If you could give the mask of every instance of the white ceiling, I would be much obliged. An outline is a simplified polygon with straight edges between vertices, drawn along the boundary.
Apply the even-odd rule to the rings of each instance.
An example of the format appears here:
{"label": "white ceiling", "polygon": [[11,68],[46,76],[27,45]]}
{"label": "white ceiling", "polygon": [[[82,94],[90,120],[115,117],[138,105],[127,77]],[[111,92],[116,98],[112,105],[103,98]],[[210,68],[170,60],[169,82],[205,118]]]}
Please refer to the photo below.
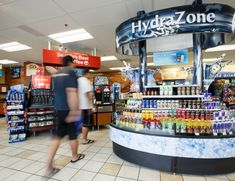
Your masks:
{"label": "white ceiling", "polygon": [[[0,43],[7,43],[13,41],[17,41],[32,47],[31,50],[22,51],[10,53],[0,50],[0,59],[8,59],[17,61],[21,63],[27,61],[42,62],[42,49],[47,48],[49,39],[47,36],[54,33],[80,28],[85,28],[95,39],[65,44],[63,45],[71,51],[91,54],[93,49],[96,48],[98,56],[111,55],[117,56],[119,60],[110,62],[102,62],[102,67],[99,71],[107,71],[109,67],[113,67],[124,66],[120,60],[126,59],[130,60],[132,66],[138,66],[138,57],[128,57],[115,53],[115,28],[124,21],[135,16],[138,11],[143,10],[147,12],[172,7],[189,4],[192,4],[193,0],[110,0],[0,0]],[[203,3],[220,3],[227,4],[235,8],[235,0],[204,0]],[[221,54],[221,51],[216,54],[208,53],[203,56],[208,57],[215,57]],[[54,49],[56,49],[59,45],[56,41],[51,41]],[[226,54],[231,58],[235,57],[232,50]],[[66,27],[63,25],[65,24],[69,25]]]}

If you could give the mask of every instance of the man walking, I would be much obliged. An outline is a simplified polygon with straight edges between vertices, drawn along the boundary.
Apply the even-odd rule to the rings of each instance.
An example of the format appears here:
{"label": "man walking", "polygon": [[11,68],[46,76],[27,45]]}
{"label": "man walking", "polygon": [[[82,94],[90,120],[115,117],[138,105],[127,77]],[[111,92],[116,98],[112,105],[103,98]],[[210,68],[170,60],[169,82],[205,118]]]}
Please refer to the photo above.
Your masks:
{"label": "man walking", "polygon": [[[78,149],[78,142],[77,138],[78,134],[75,122],[79,117],[78,102],[78,94],[77,96],[78,89],[77,78],[75,73],[73,69],[74,67],[73,58],[69,55],[62,58],[63,62],[64,68],[56,72],[55,70],[52,78],[54,88],[54,92],[55,96],[54,104],[56,111],[56,117],[54,134],[51,145],[49,155],[47,166],[47,175],[52,174],[58,171],[58,169],[53,168],[53,160],[56,153],[60,144],[62,138],[66,135],[68,135],[72,154],[71,162],[73,163],[84,158],[86,155],[77,153]],[[51,73],[52,73],[50,66],[45,68]]]}
{"label": "man walking", "polygon": [[92,99],[93,93],[93,89],[90,82],[88,78],[89,74],[89,69],[84,69],[83,74],[83,76],[79,77],[78,80],[78,84],[83,86],[80,86],[79,89],[79,105],[81,112],[82,110],[83,126],[82,131],[83,139],[82,144],[89,144],[94,142],[94,140],[88,139],[88,135],[89,129],[92,125],[92,117],[93,101],[93,97]]}

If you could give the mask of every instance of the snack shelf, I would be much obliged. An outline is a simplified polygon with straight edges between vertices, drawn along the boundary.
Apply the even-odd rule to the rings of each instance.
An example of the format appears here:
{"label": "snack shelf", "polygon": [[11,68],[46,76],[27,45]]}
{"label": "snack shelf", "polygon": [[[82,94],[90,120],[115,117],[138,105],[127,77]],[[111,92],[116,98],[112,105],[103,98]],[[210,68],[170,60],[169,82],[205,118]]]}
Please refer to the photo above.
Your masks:
{"label": "snack shelf", "polygon": [[20,120],[11,120],[7,122],[9,123],[22,123],[26,120],[22,119]]}
{"label": "snack shelf", "polygon": [[170,95],[172,96],[168,95],[170,96],[166,95],[144,95],[143,98],[157,98],[161,99],[165,98],[169,99],[174,98],[202,98],[205,96],[201,95]]}
{"label": "snack shelf", "polygon": [[41,111],[37,112],[29,112],[26,114],[31,115],[37,115],[50,114],[54,113],[54,111]]}

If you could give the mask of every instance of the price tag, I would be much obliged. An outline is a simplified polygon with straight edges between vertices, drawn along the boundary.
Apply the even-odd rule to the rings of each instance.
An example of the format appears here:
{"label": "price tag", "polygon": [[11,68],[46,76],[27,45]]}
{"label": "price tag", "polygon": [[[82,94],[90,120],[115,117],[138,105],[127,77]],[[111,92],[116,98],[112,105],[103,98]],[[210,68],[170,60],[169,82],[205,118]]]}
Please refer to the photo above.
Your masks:
{"label": "price tag", "polygon": [[196,137],[197,136],[201,135],[199,133],[195,133]]}
{"label": "price tag", "polygon": [[217,133],[213,133],[214,137],[215,136],[219,135]]}

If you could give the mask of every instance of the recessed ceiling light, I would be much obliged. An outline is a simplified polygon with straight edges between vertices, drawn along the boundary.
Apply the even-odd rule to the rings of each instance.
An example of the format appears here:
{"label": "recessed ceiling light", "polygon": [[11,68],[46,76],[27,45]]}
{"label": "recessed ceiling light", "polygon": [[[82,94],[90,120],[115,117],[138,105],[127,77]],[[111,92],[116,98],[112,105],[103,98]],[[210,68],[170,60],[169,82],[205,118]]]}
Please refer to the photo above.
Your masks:
{"label": "recessed ceiling light", "polygon": [[2,60],[0,60],[0,64],[14,64],[19,62],[17,62],[12,60],[4,59]]}
{"label": "recessed ceiling light", "polygon": [[113,70],[121,70],[119,71],[124,70],[128,68],[125,67],[112,67],[108,69]]}
{"label": "recessed ceiling light", "polygon": [[117,57],[113,56],[103,56],[102,58],[101,56],[101,61],[108,61],[117,60]]}
{"label": "recessed ceiling light", "polygon": [[78,41],[90,39],[93,39],[93,36],[86,31],[85,29],[81,28],[82,29],[77,29],[69,31],[62,32],[60,33],[52,34],[47,37],[49,37],[61,43],[66,43]]}
{"label": "recessed ceiling light", "polygon": [[211,52],[220,51],[224,51],[235,50],[235,44],[232,44],[228,45],[223,45],[211,48],[206,49],[205,52]]}
{"label": "recessed ceiling light", "polygon": [[20,51],[23,50],[32,49],[32,48],[26,45],[16,42],[9,42],[11,43],[0,44],[0,49],[8,52]]}

